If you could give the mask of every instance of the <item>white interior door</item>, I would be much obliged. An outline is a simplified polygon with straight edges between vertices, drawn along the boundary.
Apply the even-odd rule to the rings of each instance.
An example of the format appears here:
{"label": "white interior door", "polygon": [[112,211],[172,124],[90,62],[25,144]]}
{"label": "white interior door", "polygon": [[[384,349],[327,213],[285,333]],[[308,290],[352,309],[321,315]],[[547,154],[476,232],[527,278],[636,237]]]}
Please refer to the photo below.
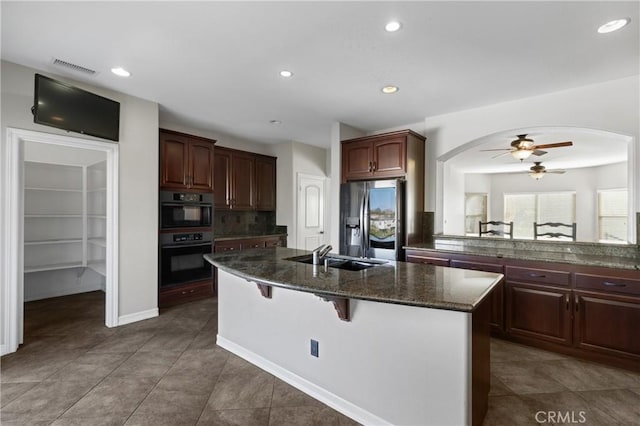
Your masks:
{"label": "white interior door", "polygon": [[297,201],[297,225],[296,234],[297,236],[296,247],[300,249],[312,250],[325,242],[324,229],[325,229],[324,218],[324,206],[325,178],[320,176],[298,174],[297,179],[298,194]]}

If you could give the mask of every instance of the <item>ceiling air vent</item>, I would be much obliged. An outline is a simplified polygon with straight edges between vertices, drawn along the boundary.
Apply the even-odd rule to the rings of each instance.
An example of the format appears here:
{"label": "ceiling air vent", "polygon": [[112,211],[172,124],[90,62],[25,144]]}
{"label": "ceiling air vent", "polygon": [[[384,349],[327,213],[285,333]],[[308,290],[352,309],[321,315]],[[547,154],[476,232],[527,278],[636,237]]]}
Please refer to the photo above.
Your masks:
{"label": "ceiling air vent", "polygon": [[60,59],[54,58],[53,63],[54,65],[66,68],[71,70],[89,75],[95,75],[96,71],[91,69],[74,64]]}

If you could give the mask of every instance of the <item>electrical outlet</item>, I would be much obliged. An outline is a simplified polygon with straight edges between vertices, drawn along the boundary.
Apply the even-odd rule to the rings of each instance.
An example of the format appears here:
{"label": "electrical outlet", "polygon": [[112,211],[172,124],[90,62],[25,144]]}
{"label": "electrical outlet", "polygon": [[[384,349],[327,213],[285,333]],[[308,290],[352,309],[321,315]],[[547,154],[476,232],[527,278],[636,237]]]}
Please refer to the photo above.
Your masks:
{"label": "electrical outlet", "polygon": [[311,339],[310,344],[310,349],[311,355],[315,357],[319,357],[319,345],[318,341]]}

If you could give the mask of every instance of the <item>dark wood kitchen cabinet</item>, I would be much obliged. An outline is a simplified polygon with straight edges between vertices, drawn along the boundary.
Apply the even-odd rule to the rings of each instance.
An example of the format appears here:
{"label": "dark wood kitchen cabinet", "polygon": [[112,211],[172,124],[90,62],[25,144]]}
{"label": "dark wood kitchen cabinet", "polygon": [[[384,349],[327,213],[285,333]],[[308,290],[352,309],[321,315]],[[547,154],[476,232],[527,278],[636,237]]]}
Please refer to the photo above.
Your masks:
{"label": "dark wood kitchen cabinet", "polygon": [[424,165],[424,137],[410,130],[401,131],[364,137],[342,141],[342,181],[361,180],[405,177],[408,171],[407,166],[409,161],[416,162],[420,165]]}
{"label": "dark wood kitchen cabinet", "polygon": [[217,210],[266,210],[273,211],[276,207],[276,158],[242,151],[224,148],[217,148],[214,157],[214,202]]}
{"label": "dark wood kitchen cabinet", "polygon": [[264,211],[276,211],[276,158],[267,156],[257,155],[255,160],[256,200],[256,209]]}
{"label": "dark wood kitchen cabinet", "polygon": [[255,155],[245,152],[221,148],[218,148],[215,153],[214,160],[215,167],[214,192],[214,205],[217,210],[255,210]]}
{"label": "dark wood kitchen cabinet", "polygon": [[183,190],[209,192],[213,190],[214,152],[214,140],[204,138],[164,129],[160,129],[159,133],[160,153],[160,189]]}
{"label": "dark wood kitchen cabinet", "polygon": [[[640,271],[561,263],[521,260],[444,252],[433,250],[406,249],[406,261],[412,262],[500,272],[499,267],[504,267],[505,281],[502,286],[496,287],[490,296],[492,334],[525,344],[633,370],[640,371],[640,334],[637,329],[640,319]],[[502,333],[500,327],[500,310],[502,310]],[[477,265],[489,265],[488,269]]]}

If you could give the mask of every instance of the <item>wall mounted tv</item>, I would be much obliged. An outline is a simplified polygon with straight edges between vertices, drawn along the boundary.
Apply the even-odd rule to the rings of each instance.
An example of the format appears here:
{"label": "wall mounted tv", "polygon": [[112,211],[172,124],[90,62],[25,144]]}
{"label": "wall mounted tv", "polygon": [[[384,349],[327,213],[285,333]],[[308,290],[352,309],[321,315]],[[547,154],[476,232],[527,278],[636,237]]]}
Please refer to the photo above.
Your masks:
{"label": "wall mounted tv", "polygon": [[39,74],[35,74],[34,105],[32,109],[35,123],[115,141],[119,140],[120,103],[55,80]]}

